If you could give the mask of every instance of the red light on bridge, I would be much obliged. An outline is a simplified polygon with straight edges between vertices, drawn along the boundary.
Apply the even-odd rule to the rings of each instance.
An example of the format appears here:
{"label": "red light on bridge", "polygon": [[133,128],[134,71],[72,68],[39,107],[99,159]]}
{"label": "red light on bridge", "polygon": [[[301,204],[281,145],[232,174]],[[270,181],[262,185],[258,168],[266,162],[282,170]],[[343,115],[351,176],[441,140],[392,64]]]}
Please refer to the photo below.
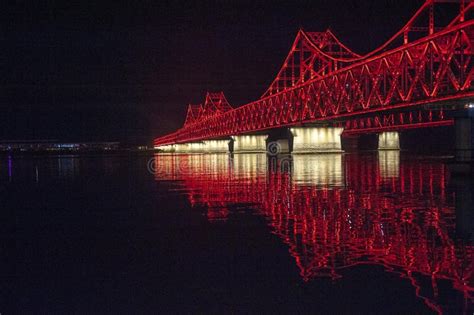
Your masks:
{"label": "red light on bridge", "polygon": [[[419,25],[424,23],[423,14],[432,17],[433,6],[441,3],[437,1],[426,1],[402,29],[380,47],[363,56],[358,55],[342,44],[332,32],[312,32],[299,30],[291,49],[275,79],[261,98],[253,102],[234,109],[229,106],[222,93],[211,93],[207,95],[205,104],[197,119],[191,107],[185,126],[172,135],[155,139],[155,146],[225,137],[275,128],[288,127],[305,123],[324,122],[328,123],[352,121],[366,117],[373,118],[395,113],[418,112],[427,104],[440,108],[465,99],[474,98],[474,63],[470,62],[474,57],[474,20],[464,20],[474,8],[474,1],[461,8],[461,12],[447,25],[435,27],[433,18],[429,18],[429,25]],[[443,115],[439,121],[433,122],[430,115],[421,115],[421,121],[403,123],[398,129],[418,128],[448,125],[450,120]],[[415,32],[426,32],[426,36],[410,42],[409,34]],[[372,125],[366,132],[379,130]],[[399,47],[399,39],[404,39],[405,43]]]}

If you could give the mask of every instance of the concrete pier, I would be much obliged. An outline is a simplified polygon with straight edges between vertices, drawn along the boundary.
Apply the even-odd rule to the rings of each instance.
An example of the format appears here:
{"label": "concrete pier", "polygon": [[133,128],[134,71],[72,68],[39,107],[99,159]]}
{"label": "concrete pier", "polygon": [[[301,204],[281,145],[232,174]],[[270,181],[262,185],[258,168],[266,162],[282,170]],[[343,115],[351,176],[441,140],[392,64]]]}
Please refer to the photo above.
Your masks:
{"label": "concrete pier", "polygon": [[342,152],[341,139],[341,135],[343,131],[343,128],[329,127],[298,127],[289,129],[293,136],[293,153],[329,153]]}
{"label": "concrete pier", "polygon": [[239,135],[237,136],[232,136],[233,142],[234,140],[233,147],[233,153],[241,153],[262,152],[266,152],[267,149],[266,140],[268,136],[266,135]]}
{"label": "concrete pier", "polygon": [[229,144],[230,140],[205,140],[204,143],[203,147],[203,151],[206,153],[228,153],[229,151]]}
{"label": "concrete pier", "polygon": [[465,110],[455,113],[455,135],[456,139],[455,146],[455,151],[456,161],[461,162],[467,162],[473,161],[474,156],[473,152],[474,146],[474,110]]}
{"label": "concrete pier", "polygon": [[455,131],[455,156],[453,160],[449,165],[449,169],[453,175],[466,176],[471,176],[474,171],[474,108],[469,107],[462,110],[459,110],[452,113],[454,119]]}
{"label": "concrete pier", "polygon": [[279,140],[271,141],[267,142],[267,151],[266,149],[267,154],[271,155],[286,154],[290,153],[290,147],[289,140],[287,139],[277,139]]}
{"label": "concrete pier", "polygon": [[175,144],[156,147],[161,150],[166,153],[225,153],[229,152],[229,140],[205,140],[205,141],[185,143],[179,144]]}
{"label": "concrete pier", "polygon": [[345,138],[341,139],[342,143],[342,148],[347,152],[354,152],[358,151],[360,146],[359,141],[360,143],[360,137],[357,135],[353,136],[343,137]]}
{"label": "concrete pier", "polygon": [[381,150],[400,150],[399,132],[384,132],[378,135],[378,149]]}

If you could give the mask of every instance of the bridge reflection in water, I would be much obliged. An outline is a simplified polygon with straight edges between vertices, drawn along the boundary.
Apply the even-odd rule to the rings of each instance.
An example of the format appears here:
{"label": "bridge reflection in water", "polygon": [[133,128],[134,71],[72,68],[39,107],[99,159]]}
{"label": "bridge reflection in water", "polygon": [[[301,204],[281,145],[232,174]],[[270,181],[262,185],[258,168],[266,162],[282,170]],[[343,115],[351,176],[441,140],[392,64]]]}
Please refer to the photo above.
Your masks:
{"label": "bridge reflection in water", "polygon": [[[472,219],[459,202],[472,186],[460,185],[449,186],[449,175],[443,163],[401,158],[399,151],[381,151],[372,155],[344,155],[340,154],[312,155],[297,155],[279,158],[268,157],[264,154],[210,155],[155,155],[155,180],[176,180],[180,182],[192,206],[204,206],[210,221],[225,221],[231,214],[229,208],[238,205],[248,205],[267,220],[270,228],[287,245],[304,281],[319,277],[341,278],[342,269],[361,264],[383,266],[387,272],[395,273],[410,281],[417,295],[434,311],[441,312],[447,307],[440,297],[446,282],[463,297],[466,309],[472,307],[474,287],[473,283],[474,249],[472,238],[472,226],[465,221]],[[459,211],[468,219],[456,220],[456,216]]]}

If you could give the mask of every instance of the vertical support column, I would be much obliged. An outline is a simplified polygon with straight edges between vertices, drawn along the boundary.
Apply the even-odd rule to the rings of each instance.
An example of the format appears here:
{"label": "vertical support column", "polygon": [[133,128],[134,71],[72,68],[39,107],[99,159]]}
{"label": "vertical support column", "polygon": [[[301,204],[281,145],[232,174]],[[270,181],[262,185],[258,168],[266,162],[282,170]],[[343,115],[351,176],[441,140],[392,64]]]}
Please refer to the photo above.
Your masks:
{"label": "vertical support column", "polygon": [[180,144],[181,147],[180,148],[178,151],[182,153],[203,153],[204,149],[204,143],[202,142],[192,142],[188,143]]}
{"label": "vertical support column", "polygon": [[378,149],[381,150],[400,150],[399,133],[400,132],[384,132],[378,135]]}
{"label": "vertical support column", "polygon": [[269,141],[267,144],[267,153],[271,155],[283,154],[287,154],[290,153],[290,149],[289,140],[287,139],[278,139],[274,141]]}
{"label": "vertical support column", "polygon": [[293,135],[293,153],[331,153],[342,152],[341,139],[343,128],[333,127],[298,127],[289,129]]}
{"label": "vertical support column", "polygon": [[174,144],[163,146],[157,146],[156,149],[160,149],[165,153],[229,153],[229,140],[206,140],[204,141],[194,142]]}
{"label": "vertical support column", "polygon": [[267,135],[241,135],[237,136],[233,136],[232,139],[234,140],[233,147],[233,153],[241,153],[262,152],[266,152],[267,146],[266,148],[266,143]]}
{"label": "vertical support column", "polygon": [[349,152],[354,152],[359,150],[359,141],[360,137],[358,135],[354,135],[352,136],[348,136],[342,139],[343,147],[344,147],[344,151]]}
{"label": "vertical support column", "polygon": [[208,153],[228,153],[229,151],[229,141],[231,140],[205,140],[203,144],[203,152]]}
{"label": "vertical support column", "polygon": [[267,145],[267,154],[274,156],[280,154],[287,154],[291,152],[292,142],[293,138],[290,131],[286,126],[282,128],[277,128],[268,130],[268,138],[266,139]]}
{"label": "vertical support column", "polygon": [[474,119],[474,108],[470,105],[466,105],[465,109],[457,111],[453,113],[455,127],[455,157],[453,162],[448,165],[452,175],[471,176],[474,171]]}
{"label": "vertical support column", "polygon": [[168,144],[170,145],[165,145],[155,146],[155,149],[161,150],[164,153],[174,153],[175,151],[175,145],[173,144]]}
{"label": "vertical support column", "polygon": [[469,162],[473,160],[474,139],[473,135],[474,129],[473,123],[474,119],[473,119],[471,111],[468,110],[457,113],[455,116],[455,135],[456,139],[455,144],[455,156],[457,162]]}

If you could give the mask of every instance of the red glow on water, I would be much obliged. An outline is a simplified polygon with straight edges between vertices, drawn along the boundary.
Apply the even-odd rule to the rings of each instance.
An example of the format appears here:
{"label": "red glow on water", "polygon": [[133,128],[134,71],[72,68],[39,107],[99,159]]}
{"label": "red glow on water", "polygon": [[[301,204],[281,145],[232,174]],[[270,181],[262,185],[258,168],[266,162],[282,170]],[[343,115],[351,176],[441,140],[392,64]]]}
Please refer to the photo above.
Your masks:
{"label": "red glow on water", "polygon": [[[378,156],[362,157],[355,155],[303,155],[281,160],[267,159],[266,155],[235,155],[232,159],[225,155],[181,155],[157,156],[156,164],[160,164],[157,180],[169,179],[180,180],[192,205],[205,206],[209,221],[224,220],[233,213],[229,210],[233,205],[248,204],[260,215],[266,218],[272,233],[276,234],[287,246],[304,282],[319,277],[340,279],[345,268],[363,264],[383,266],[386,272],[398,274],[402,279],[408,279],[415,289],[415,293],[434,311],[441,313],[443,309],[438,300],[440,282],[449,282],[454,289],[462,293],[466,304],[472,303],[474,288],[473,284],[474,248],[472,244],[460,241],[456,237],[456,191],[448,190],[449,178],[446,166],[441,163],[400,162],[399,152],[379,152]],[[425,280],[431,284],[428,288]]]}

